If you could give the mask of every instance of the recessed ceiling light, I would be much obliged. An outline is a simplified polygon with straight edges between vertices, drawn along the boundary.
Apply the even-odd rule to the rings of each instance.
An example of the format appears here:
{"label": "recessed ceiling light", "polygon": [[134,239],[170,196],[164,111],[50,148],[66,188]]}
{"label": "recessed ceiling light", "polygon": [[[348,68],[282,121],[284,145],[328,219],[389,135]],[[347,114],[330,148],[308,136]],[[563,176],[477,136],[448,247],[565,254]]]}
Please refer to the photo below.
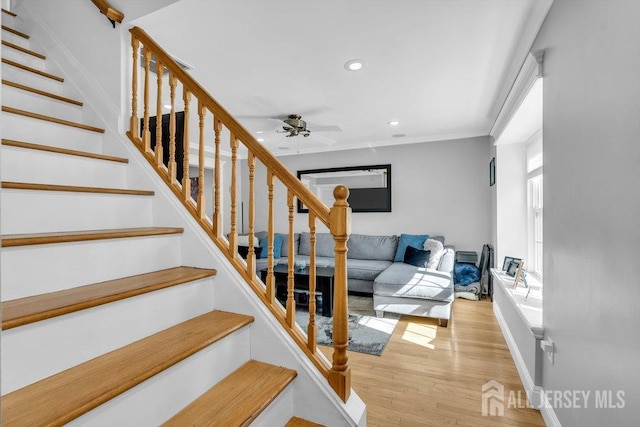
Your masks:
{"label": "recessed ceiling light", "polygon": [[263,142],[266,141],[262,138],[258,138],[257,141],[259,142]]}
{"label": "recessed ceiling light", "polygon": [[262,131],[256,131],[256,134],[261,134],[264,132]]}
{"label": "recessed ceiling light", "polygon": [[348,61],[344,64],[345,69],[349,70],[350,71],[357,71],[361,69],[362,67],[362,62],[357,59],[353,59]]}
{"label": "recessed ceiling light", "polygon": [[162,106],[166,109],[171,109],[172,105],[171,107],[171,104],[165,104]]}
{"label": "recessed ceiling light", "polygon": [[388,124],[392,126],[396,126],[400,124],[400,122],[396,120],[392,120],[394,121],[389,121]]}

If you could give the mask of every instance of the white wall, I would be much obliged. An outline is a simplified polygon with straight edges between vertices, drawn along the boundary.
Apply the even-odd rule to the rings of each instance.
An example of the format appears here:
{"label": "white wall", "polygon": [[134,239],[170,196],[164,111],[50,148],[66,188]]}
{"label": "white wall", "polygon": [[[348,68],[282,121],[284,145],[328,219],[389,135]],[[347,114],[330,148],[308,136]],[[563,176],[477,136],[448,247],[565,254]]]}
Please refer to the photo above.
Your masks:
{"label": "white wall", "polygon": [[[332,152],[280,157],[281,162],[294,174],[298,170],[334,167],[383,164],[391,164],[392,202],[392,213],[352,213],[352,233],[379,235],[407,233],[423,233],[444,235],[447,243],[455,245],[457,250],[471,250],[480,252],[483,244],[488,243],[491,237],[491,215],[489,177],[490,146],[488,137],[466,139]],[[256,179],[256,230],[266,230],[267,195],[263,168],[259,166]],[[283,232],[287,230],[286,191],[280,186],[276,192],[276,204],[280,209],[276,218],[276,231]],[[307,231],[307,215],[295,213],[296,231]],[[246,209],[248,197],[245,190],[244,197]],[[245,170],[242,179],[247,180]],[[248,189],[246,182],[242,188]]]}
{"label": "white wall", "polygon": [[640,2],[616,0],[602,1],[568,1],[556,0],[534,45],[534,49],[546,49],[544,63],[544,285],[543,322],[545,334],[554,340],[557,349],[554,365],[546,362],[543,368],[543,387],[548,390],[624,390],[625,407],[621,409],[596,409],[594,403],[585,409],[556,408],[555,413],[563,426],[637,425],[640,414],[640,283],[638,277],[638,263],[640,259],[640,73]]}

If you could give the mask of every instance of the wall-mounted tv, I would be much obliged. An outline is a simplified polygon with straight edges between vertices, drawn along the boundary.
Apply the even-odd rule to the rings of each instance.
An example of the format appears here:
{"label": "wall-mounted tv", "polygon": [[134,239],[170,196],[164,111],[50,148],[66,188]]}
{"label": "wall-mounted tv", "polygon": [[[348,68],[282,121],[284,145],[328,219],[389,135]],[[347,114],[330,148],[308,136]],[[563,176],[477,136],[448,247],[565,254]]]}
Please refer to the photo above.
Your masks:
{"label": "wall-mounted tv", "polygon": [[[391,212],[391,164],[375,165],[303,170],[297,172],[298,178],[317,196],[330,208],[334,203],[333,190],[337,185],[344,185],[349,188],[350,194],[347,200],[353,212]],[[298,212],[302,213],[309,211],[298,199]]]}

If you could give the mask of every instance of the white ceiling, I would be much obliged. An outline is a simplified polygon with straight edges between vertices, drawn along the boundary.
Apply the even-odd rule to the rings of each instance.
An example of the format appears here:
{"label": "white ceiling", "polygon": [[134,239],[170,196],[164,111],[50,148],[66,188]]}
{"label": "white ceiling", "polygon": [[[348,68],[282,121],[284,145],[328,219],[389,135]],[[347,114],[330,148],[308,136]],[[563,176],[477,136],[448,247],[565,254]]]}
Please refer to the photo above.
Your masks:
{"label": "white ceiling", "polygon": [[[278,155],[292,154],[277,147],[292,146],[297,153],[368,146],[411,143],[488,135],[515,75],[531,44],[542,19],[536,15],[537,0],[197,0],[182,0],[131,23],[143,28],[170,53],[194,67],[190,72],[221,104],[251,131],[274,129],[274,122],[245,118],[254,116],[267,118],[299,113],[311,124],[339,126],[344,131],[319,133],[336,141],[332,146],[314,142],[312,138],[284,138],[283,134],[270,133],[264,144]],[[363,61],[362,71],[345,71],[344,63],[354,57]],[[388,126],[390,120],[401,121],[397,127]]]}

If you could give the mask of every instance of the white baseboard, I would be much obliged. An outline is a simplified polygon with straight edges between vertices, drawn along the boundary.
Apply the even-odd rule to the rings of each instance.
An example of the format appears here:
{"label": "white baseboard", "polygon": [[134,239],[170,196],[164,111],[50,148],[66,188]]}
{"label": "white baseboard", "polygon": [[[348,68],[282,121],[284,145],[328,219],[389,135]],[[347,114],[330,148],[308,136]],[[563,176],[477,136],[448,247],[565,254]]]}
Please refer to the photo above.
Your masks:
{"label": "white baseboard", "polygon": [[503,316],[498,305],[494,303],[493,307],[495,315],[513,359],[518,372],[532,407],[539,409],[544,420],[547,426],[560,427],[561,425],[552,407],[548,401],[544,392],[544,387],[536,386],[527,369],[524,360],[521,355]]}
{"label": "white baseboard", "polygon": [[561,424],[555,413],[553,408],[546,396],[543,389],[541,389],[541,396],[540,396],[542,400],[540,408],[541,414],[546,425],[552,427],[561,427]]}

